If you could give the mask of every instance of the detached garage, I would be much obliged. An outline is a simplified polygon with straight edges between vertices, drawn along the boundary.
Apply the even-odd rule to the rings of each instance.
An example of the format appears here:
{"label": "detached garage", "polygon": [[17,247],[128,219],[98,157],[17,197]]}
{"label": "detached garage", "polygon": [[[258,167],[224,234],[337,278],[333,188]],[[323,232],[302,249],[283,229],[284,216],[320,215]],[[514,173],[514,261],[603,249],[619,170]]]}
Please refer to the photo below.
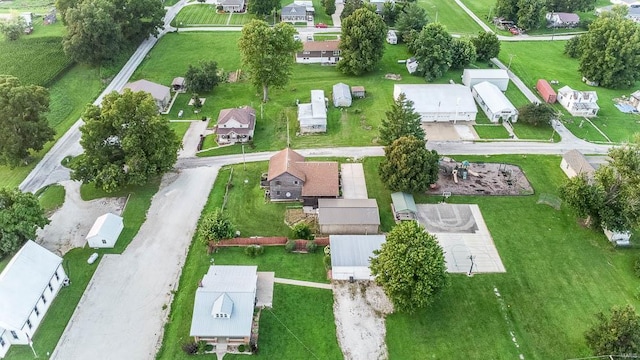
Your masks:
{"label": "detached garage", "polygon": [[332,280],[373,280],[369,268],[370,262],[370,258],[374,256],[373,251],[379,250],[386,239],[385,235],[330,235],[330,241],[332,276]]}
{"label": "detached garage", "polygon": [[124,226],[122,217],[115,215],[111,213],[107,213],[97,218],[97,219],[86,237],[88,243],[91,248],[113,248]]}
{"label": "detached garage", "polygon": [[318,223],[322,234],[377,234],[379,229],[380,221],[379,213],[377,203],[375,199],[318,199]]}

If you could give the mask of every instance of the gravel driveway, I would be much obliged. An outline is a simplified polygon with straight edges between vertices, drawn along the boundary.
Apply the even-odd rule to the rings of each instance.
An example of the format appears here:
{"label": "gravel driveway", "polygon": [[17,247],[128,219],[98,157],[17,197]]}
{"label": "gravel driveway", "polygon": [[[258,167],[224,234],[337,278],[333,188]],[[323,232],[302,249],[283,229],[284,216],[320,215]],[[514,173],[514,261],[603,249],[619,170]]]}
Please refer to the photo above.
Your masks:
{"label": "gravel driveway", "polygon": [[162,336],[163,327],[169,308],[171,291],[176,287],[196,225],[218,172],[218,168],[198,168],[165,175],[159,191],[154,197],[145,222],[136,236],[122,255],[105,255],[94,275],[50,359],[68,360],[73,359],[113,360],[132,359],[141,360],[154,358]]}

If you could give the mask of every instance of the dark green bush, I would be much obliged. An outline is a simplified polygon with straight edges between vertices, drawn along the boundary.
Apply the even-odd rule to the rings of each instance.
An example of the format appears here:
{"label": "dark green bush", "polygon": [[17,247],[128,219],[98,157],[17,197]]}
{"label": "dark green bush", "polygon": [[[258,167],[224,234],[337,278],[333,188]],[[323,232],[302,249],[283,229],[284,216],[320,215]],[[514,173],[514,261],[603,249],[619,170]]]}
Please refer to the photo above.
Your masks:
{"label": "dark green bush", "polygon": [[330,269],[331,267],[331,257],[330,255],[326,255],[323,257],[323,261],[325,268]]}
{"label": "dark green bush", "polygon": [[264,253],[264,249],[262,246],[258,245],[252,245],[245,248],[245,254],[251,257],[255,257]]}
{"label": "dark green bush", "polygon": [[241,352],[245,352],[245,346],[246,345],[242,344],[238,346],[238,351]]}
{"label": "dark green bush", "polygon": [[190,341],[182,344],[182,349],[186,354],[191,355],[195,355],[198,351],[198,344],[194,341]]}
{"label": "dark green bush", "polygon": [[296,245],[294,240],[288,240],[285,245],[285,250],[288,252],[292,252],[296,249]]}
{"label": "dark green bush", "polygon": [[291,230],[291,239],[298,239],[309,240],[313,239],[313,234],[308,224],[303,222],[301,222],[292,227]]}
{"label": "dark green bush", "polygon": [[203,354],[206,352],[207,346],[209,344],[205,343],[207,342],[202,340],[197,343],[197,353],[199,354]]}
{"label": "dark green bush", "polygon": [[315,241],[311,240],[312,241],[307,241],[306,245],[306,249],[308,253],[313,253],[315,252],[317,248],[317,243],[316,245]]}

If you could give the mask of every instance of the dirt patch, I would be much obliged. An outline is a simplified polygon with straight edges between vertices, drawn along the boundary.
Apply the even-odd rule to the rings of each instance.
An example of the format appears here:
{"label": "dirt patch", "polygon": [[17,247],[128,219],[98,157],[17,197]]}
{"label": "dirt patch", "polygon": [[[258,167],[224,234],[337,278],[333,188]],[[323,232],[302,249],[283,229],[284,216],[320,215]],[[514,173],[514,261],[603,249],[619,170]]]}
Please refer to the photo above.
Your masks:
{"label": "dirt patch", "polygon": [[[463,175],[465,171],[461,163],[446,158],[441,161],[440,166],[439,178],[435,187],[428,191],[428,194],[441,195],[445,192],[462,195],[530,195],[534,193],[532,188],[520,167],[514,165],[497,163],[468,163],[466,180]],[[453,173],[456,169],[457,183],[455,182]]]}
{"label": "dirt patch", "polygon": [[385,77],[385,79],[394,80],[402,80],[402,76],[399,74],[386,74]]}
{"label": "dirt patch", "polygon": [[240,70],[235,70],[237,71],[231,72],[229,73],[227,82],[230,83],[234,83],[239,81],[240,79],[241,73],[240,75]]}
{"label": "dirt patch", "polygon": [[360,281],[355,283],[341,282],[333,282],[334,306],[334,315],[336,324],[338,341],[345,359],[355,360],[388,359],[388,354],[385,342],[386,330],[384,319],[385,315],[393,312],[393,307],[381,288],[373,282],[365,281]]}

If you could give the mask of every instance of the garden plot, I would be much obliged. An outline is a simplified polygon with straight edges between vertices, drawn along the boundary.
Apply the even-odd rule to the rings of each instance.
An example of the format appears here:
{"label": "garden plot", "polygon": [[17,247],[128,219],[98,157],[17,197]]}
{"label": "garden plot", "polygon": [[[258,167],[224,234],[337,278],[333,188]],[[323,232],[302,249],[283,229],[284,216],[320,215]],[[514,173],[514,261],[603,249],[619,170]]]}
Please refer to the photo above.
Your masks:
{"label": "garden plot", "polygon": [[456,204],[417,204],[419,223],[423,225],[428,232],[436,236],[439,243],[443,247],[448,273],[487,273],[506,272],[492,238],[480,212],[478,205]]}

